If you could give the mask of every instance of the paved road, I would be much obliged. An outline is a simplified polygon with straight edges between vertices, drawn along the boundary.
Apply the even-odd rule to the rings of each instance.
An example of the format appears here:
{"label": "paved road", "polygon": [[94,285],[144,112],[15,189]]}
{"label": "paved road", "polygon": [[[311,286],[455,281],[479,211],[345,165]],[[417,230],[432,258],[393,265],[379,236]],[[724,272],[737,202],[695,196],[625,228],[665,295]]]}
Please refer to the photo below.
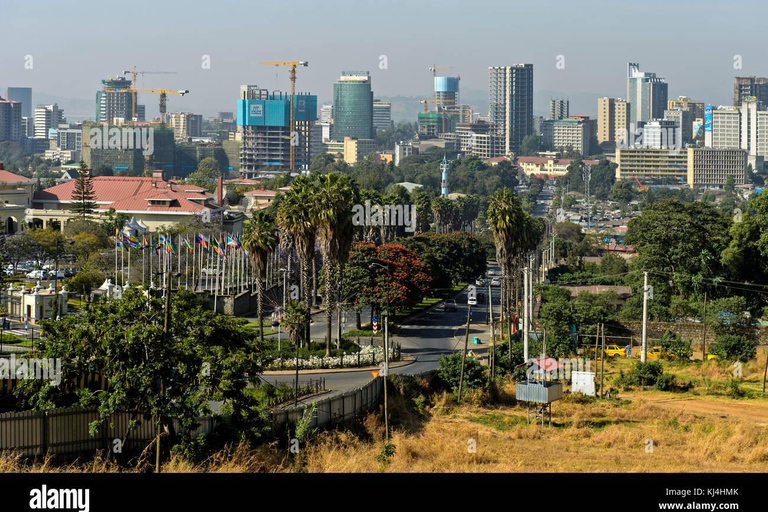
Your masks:
{"label": "paved road", "polygon": [[[432,310],[393,330],[391,334],[392,341],[401,344],[403,354],[415,358],[415,363],[390,369],[390,373],[412,375],[439,368],[438,360],[440,356],[462,349],[466,333],[467,301],[466,290],[456,296],[457,308],[456,312],[445,312],[440,308]],[[369,369],[358,371],[332,372],[317,374],[299,373],[299,380],[321,377],[326,378],[326,387],[334,394],[340,393],[364,384],[372,378]],[[470,339],[475,336],[479,337],[483,343],[482,347],[486,347],[489,338],[488,311],[488,301],[484,304],[480,304],[472,307],[472,321],[470,325]],[[324,337],[325,330],[324,315],[315,315],[311,335],[316,339]],[[293,375],[267,375],[263,377],[270,382],[293,382]],[[499,299],[499,288],[492,288],[492,298],[496,315],[498,315]],[[488,268],[498,272],[498,267],[494,265]],[[487,285],[482,291],[488,296]]]}

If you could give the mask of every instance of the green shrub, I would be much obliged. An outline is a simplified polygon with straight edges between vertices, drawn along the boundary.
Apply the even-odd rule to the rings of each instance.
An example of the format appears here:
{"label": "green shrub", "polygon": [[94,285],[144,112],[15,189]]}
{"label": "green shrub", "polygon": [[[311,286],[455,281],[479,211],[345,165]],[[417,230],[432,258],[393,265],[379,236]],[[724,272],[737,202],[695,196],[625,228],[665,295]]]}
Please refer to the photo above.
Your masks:
{"label": "green shrub", "polygon": [[[439,360],[440,370],[439,368],[438,376],[445,385],[455,393],[459,391],[458,390],[461,372],[462,356],[462,352],[457,352],[447,356],[442,356]],[[463,390],[481,388],[485,383],[484,368],[475,358],[467,357],[464,370]]]}
{"label": "green shrub", "polygon": [[755,357],[756,353],[757,342],[749,339],[741,335],[723,335],[718,337],[715,343],[709,348],[709,352],[717,355],[724,359],[735,360],[743,362],[747,362]]}
{"label": "green shrub", "polygon": [[675,359],[685,361],[689,360],[693,353],[691,342],[683,340],[679,335],[668,330],[662,335],[662,336],[658,343],[666,354],[673,355]]}
{"label": "green shrub", "polygon": [[645,362],[637,361],[627,374],[621,371],[617,384],[624,386],[655,386],[659,378],[663,373],[663,368],[660,362],[654,361],[649,361]]}

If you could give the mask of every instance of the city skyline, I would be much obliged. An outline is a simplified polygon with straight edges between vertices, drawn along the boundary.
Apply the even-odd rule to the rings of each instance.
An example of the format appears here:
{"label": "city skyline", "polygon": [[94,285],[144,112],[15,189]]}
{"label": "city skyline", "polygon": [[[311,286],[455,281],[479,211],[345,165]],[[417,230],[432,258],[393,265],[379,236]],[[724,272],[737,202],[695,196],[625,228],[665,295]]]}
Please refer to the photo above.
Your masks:
{"label": "city skyline", "polygon": [[[77,101],[92,101],[102,81],[136,65],[139,69],[176,71],[176,75],[140,77],[140,86],[190,89],[189,97],[169,99],[169,111],[189,111],[211,116],[220,110],[232,110],[239,85],[248,83],[283,91],[288,89],[287,70],[258,65],[261,60],[302,59],[311,65],[298,71],[297,90],[317,95],[320,104],[331,100],[333,83],[342,71],[352,69],[369,70],[376,98],[408,97],[425,98],[431,97],[431,64],[454,66],[446,75],[461,75],[464,95],[487,96],[487,67],[532,63],[537,71],[534,89],[536,115],[546,115],[542,108],[553,94],[571,99],[572,113],[594,114],[598,96],[624,97],[626,63],[637,62],[664,77],[669,84],[669,97],[690,96],[714,105],[731,103],[734,76],[764,76],[768,69],[764,58],[758,57],[758,18],[731,18],[729,7],[711,2],[668,5],[653,1],[615,11],[609,2],[589,2],[591,17],[578,23],[578,33],[566,27],[540,36],[541,26],[548,21],[548,14],[530,8],[489,2],[499,14],[488,20],[480,10],[463,13],[459,24],[451,1],[445,3],[444,13],[435,13],[431,2],[409,6],[406,15],[388,19],[388,23],[370,28],[370,20],[377,17],[366,4],[343,1],[328,2],[321,8],[300,0],[288,6],[270,5],[252,9],[257,18],[231,16],[243,7],[227,0],[201,18],[198,2],[182,10],[140,1],[125,16],[126,36],[117,39],[109,26],[89,26],[90,37],[67,39],[66,55],[55,42],[67,36],[66,28],[88,20],[97,3],[90,1],[67,7],[43,0],[35,11],[20,5],[3,8],[16,23],[6,28],[6,42],[0,53],[0,87],[30,87],[47,102],[57,98],[66,110],[78,112]],[[662,8],[667,19],[683,15],[688,23],[663,37],[627,36],[626,19],[638,26],[651,22]],[[552,9],[565,19],[578,19],[585,7],[555,1]],[[157,49],[157,29],[142,14],[175,21],[161,25],[163,38],[177,43]],[[31,40],[23,35],[22,26],[39,26],[41,36]],[[280,43],[293,28],[301,33],[296,43]],[[481,30],[494,38],[466,38],[463,32]],[[143,100],[152,116],[158,108],[150,98]],[[396,13],[402,1],[389,4]],[[433,44],[437,35],[446,40],[440,44]],[[612,38],[624,44],[605,45]],[[706,40],[698,40],[701,33],[710,34]],[[733,67],[739,55],[741,70]],[[455,33],[444,30],[456,23]],[[516,20],[506,29],[505,19]],[[207,55],[211,66],[203,69]],[[345,30],[327,30],[336,26]]]}

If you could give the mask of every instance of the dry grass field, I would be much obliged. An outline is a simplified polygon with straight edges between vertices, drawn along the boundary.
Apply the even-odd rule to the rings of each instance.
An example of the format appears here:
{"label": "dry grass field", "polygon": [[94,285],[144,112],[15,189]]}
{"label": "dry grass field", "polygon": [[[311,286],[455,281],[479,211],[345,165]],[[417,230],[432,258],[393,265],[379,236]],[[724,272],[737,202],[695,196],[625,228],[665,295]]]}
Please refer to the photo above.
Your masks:
{"label": "dry grass field", "polygon": [[[369,413],[360,424],[318,433],[301,444],[299,455],[290,454],[284,440],[252,449],[240,445],[214,455],[202,463],[192,464],[176,458],[165,464],[165,472],[524,472],[768,472],[768,400],[760,394],[766,354],[763,350],[755,361],[745,364],[735,397],[732,384],[732,370],[724,363],[689,364],[665,363],[666,370],[676,374],[678,381],[690,382],[692,387],[686,392],[665,392],[635,389],[619,391],[619,399],[596,400],[570,394],[553,405],[552,426],[527,423],[525,405],[515,403],[513,382],[504,383],[491,397],[487,392],[475,392],[459,405],[451,395],[411,386],[407,393],[392,393],[390,405],[395,453],[391,457],[381,458],[384,431],[380,412]],[[7,455],[0,459],[0,472],[36,471],[90,472],[145,471],[152,466],[151,454],[130,470],[101,459],[63,464],[48,459],[32,463]],[[626,371],[634,362],[621,360],[606,363],[606,382],[614,382],[620,370]]]}

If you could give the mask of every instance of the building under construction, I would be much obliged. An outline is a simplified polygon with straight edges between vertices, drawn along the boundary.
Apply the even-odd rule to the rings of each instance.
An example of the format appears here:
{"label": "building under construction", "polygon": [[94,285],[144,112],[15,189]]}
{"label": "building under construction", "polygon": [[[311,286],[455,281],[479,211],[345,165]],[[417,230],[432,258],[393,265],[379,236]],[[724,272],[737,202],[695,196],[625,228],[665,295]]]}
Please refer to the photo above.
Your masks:
{"label": "building under construction", "polygon": [[242,145],[240,153],[240,171],[243,176],[254,178],[272,167],[272,171],[288,169],[290,164],[290,148],[293,141],[296,169],[308,168],[312,155],[310,149],[310,133],[313,125],[317,118],[317,96],[304,93],[296,94],[294,102],[294,125],[295,135],[291,136],[290,121],[290,112],[291,98],[290,94],[277,91],[271,93],[267,90],[254,85],[243,85],[241,89],[237,109],[237,129],[242,131]]}

